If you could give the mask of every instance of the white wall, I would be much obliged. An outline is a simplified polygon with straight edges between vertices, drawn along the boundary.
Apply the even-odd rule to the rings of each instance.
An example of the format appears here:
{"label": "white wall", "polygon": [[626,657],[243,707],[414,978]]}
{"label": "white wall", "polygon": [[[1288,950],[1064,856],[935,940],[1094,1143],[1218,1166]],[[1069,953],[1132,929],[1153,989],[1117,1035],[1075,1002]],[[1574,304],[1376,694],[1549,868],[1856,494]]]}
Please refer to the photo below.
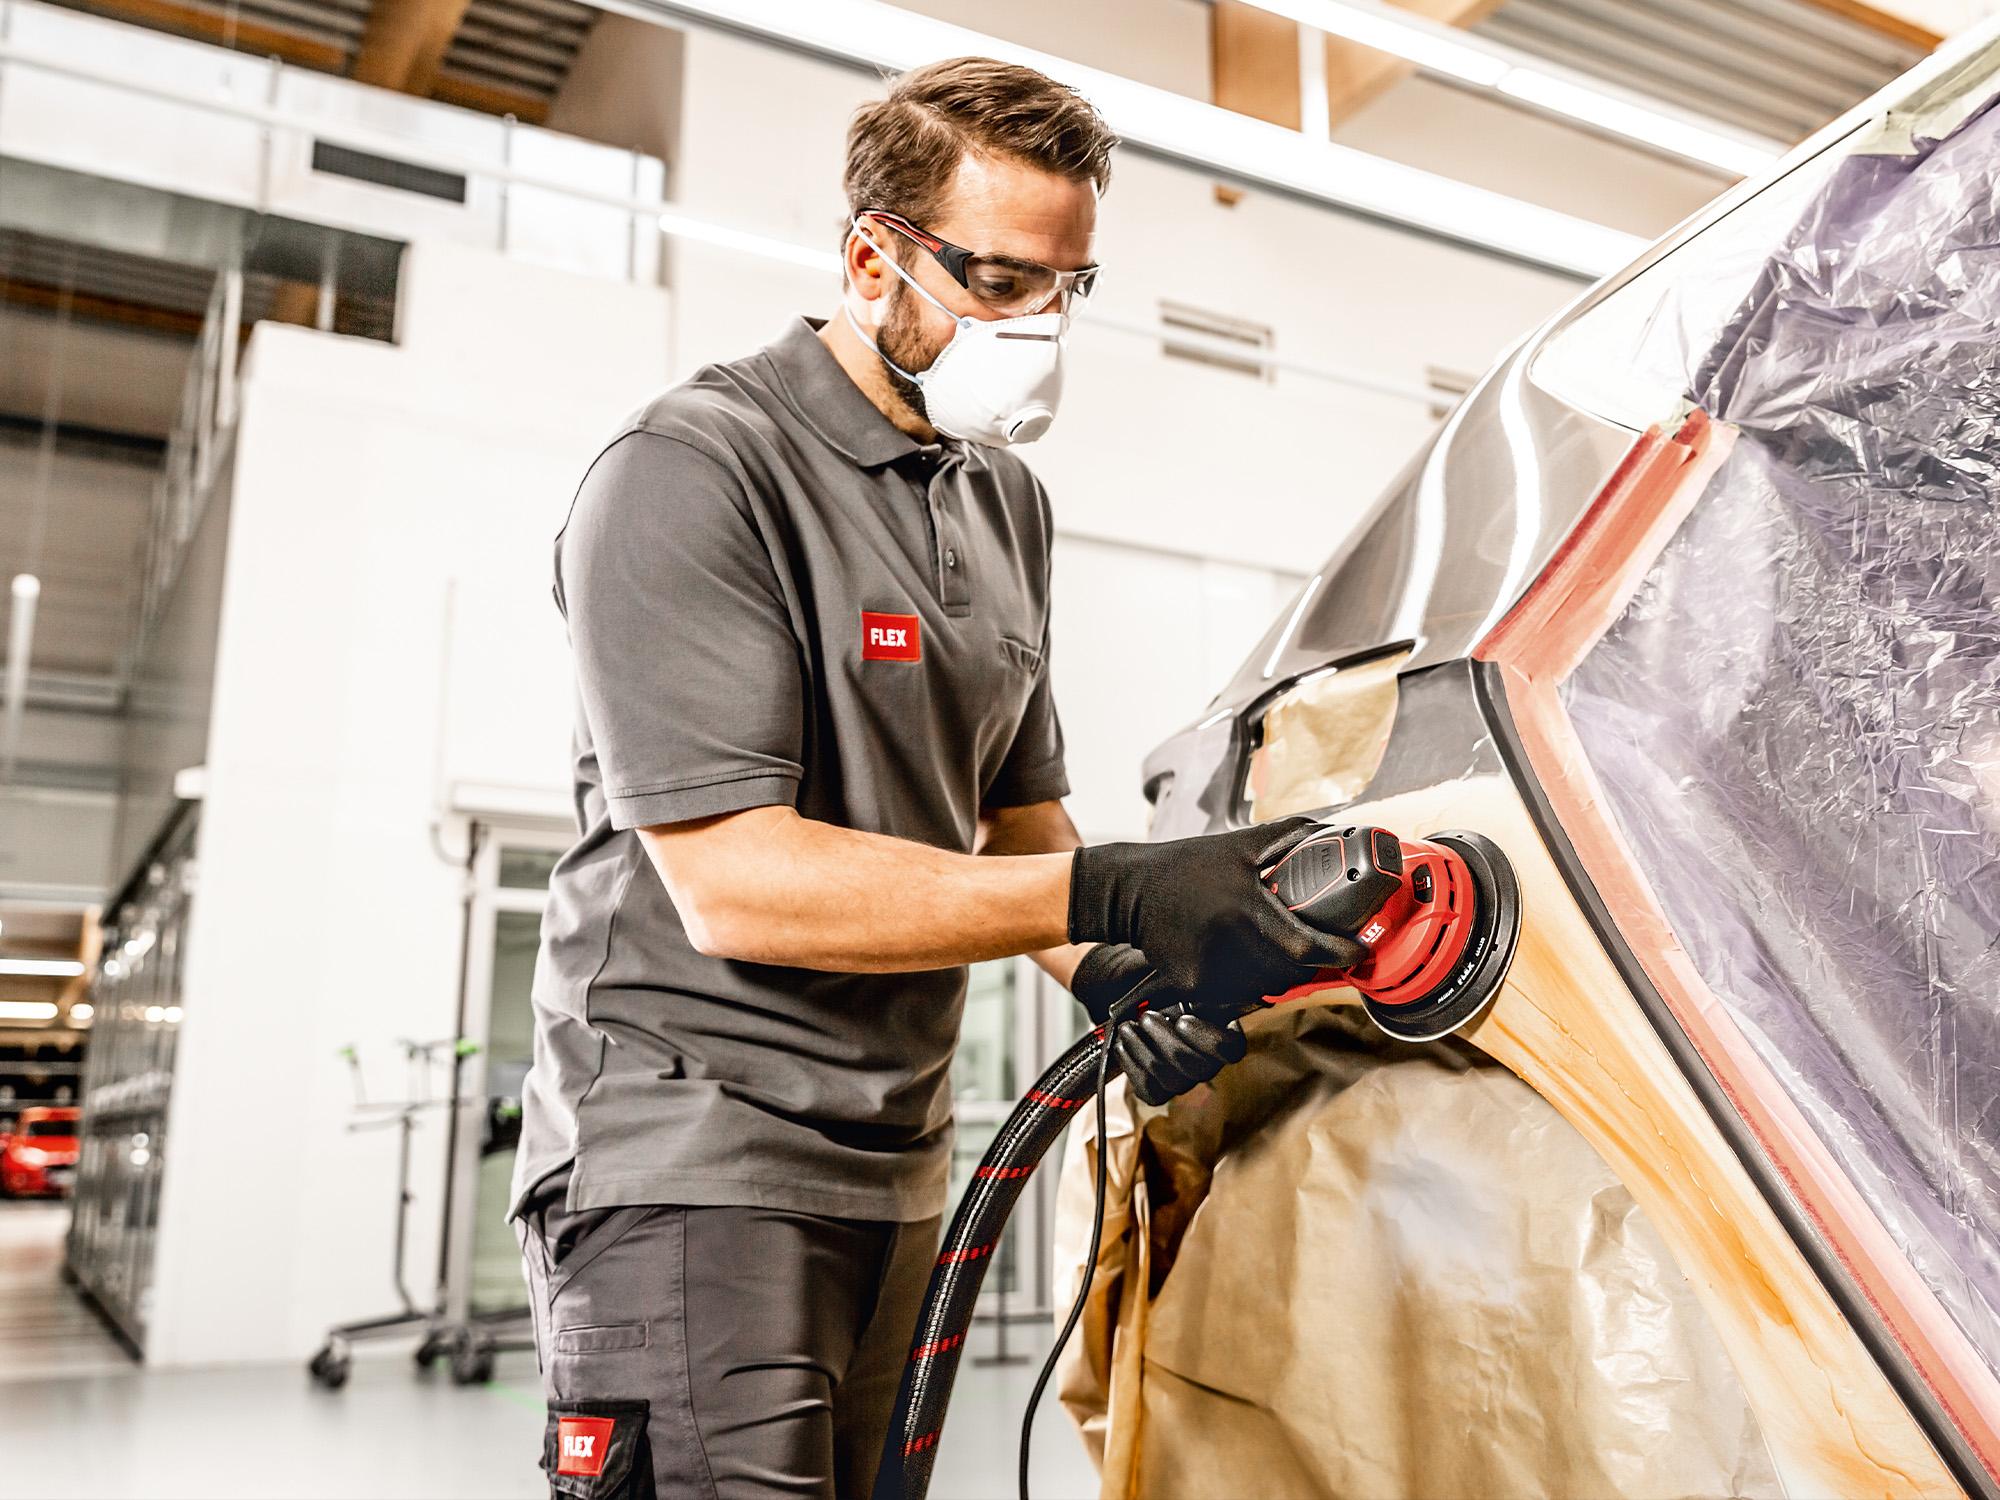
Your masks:
{"label": "white wall", "polygon": [[[260,324],[247,351],[200,840],[201,888],[194,910],[148,1354],[159,1365],[305,1356],[333,1322],[387,1310],[394,1132],[348,1134],[350,1085],[336,1050],[358,1044],[375,1093],[395,1098],[404,1086],[393,1039],[446,1037],[453,1028],[460,936],[460,872],[432,849],[440,782],[466,777],[562,787],[570,711],[559,618],[549,597],[549,548],[585,462],[618,418],[663,382],[665,294],[428,244],[406,260],[400,347]],[[427,1292],[435,1259],[443,1119],[433,1113],[419,1137],[411,1276]],[[441,678],[448,658],[503,689],[486,694],[486,728],[473,744],[456,734]],[[460,844],[463,828],[448,822],[441,842]],[[498,630],[490,601],[511,604]]]}
{"label": "white wall", "polygon": [[1117,0],[1075,4],[1068,0],[1034,0],[1006,5],[991,4],[989,0],[896,0],[902,8],[1205,101],[1211,97],[1209,0]]}
{"label": "white wall", "polygon": [[678,154],[683,36],[680,30],[606,11],[598,16],[563,80],[545,122],[548,129],[640,152],[668,164],[669,171]]}
{"label": "white wall", "polygon": [[1655,238],[1732,185],[1734,179],[1659,156],[1512,105],[1506,100],[1414,75],[1392,87],[1341,124],[1333,134],[1337,142],[1648,238]]}

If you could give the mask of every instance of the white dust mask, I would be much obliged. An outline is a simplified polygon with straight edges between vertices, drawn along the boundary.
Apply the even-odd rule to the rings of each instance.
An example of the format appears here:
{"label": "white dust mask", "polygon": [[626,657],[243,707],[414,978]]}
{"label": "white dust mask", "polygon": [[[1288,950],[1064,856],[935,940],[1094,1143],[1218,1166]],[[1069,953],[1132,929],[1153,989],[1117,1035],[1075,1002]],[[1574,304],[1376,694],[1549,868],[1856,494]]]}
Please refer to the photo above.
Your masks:
{"label": "white dust mask", "polygon": [[922,286],[870,238],[857,219],[854,229],[916,293],[955,321],[953,336],[924,372],[905,371],[885,354],[860,324],[843,297],[843,308],[854,329],[889,367],[919,388],[926,418],[941,434],[986,446],[1001,447],[1034,441],[1047,430],[1059,405],[1063,383],[1063,356],[1069,319],[1064,313],[1043,313],[992,320],[958,316]]}

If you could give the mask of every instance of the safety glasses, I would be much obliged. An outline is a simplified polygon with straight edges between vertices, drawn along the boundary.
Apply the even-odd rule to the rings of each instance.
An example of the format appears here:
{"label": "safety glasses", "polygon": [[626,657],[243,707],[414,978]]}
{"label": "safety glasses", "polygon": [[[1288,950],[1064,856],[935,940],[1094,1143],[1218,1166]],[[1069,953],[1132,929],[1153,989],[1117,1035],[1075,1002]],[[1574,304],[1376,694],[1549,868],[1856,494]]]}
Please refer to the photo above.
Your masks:
{"label": "safety glasses", "polygon": [[1089,296],[1101,268],[1094,265],[1066,272],[1029,260],[1001,254],[975,252],[943,240],[894,213],[862,209],[860,217],[888,225],[927,252],[960,285],[987,306],[1005,316],[1025,316],[1048,310],[1067,312],[1072,298]]}

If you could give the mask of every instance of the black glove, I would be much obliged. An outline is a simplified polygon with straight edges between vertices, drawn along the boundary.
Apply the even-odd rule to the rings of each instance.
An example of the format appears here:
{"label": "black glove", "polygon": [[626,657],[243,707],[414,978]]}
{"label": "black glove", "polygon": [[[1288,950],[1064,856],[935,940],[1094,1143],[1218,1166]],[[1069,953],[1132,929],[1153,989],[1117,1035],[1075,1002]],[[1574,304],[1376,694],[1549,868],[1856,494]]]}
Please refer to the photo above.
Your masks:
{"label": "black glove", "polygon": [[1215,1077],[1223,1067],[1242,1060],[1247,1050],[1247,1039],[1238,1024],[1218,1025],[1204,1016],[1184,1011],[1164,1012],[1148,1009],[1119,1025],[1112,1039],[1112,1058],[1124,1072],[1134,1093],[1148,1104],[1159,1105]]}
{"label": "black glove", "polygon": [[1321,967],[1349,968],[1365,955],[1352,939],[1316,931],[1284,908],[1262,882],[1262,871],[1320,825],[1303,816],[1225,833],[1160,843],[1114,843],[1079,848],[1073,857],[1068,924],[1070,940],[1129,944],[1143,950],[1169,994],[1184,999],[1213,995],[1230,1002],[1282,992],[1308,980]]}
{"label": "black glove", "polygon": [[1149,1008],[1154,1001],[1172,1002],[1142,951],[1122,944],[1100,943],[1085,954],[1072,978],[1071,991],[1096,1023],[1102,1027],[1115,1011],[1123,1021],[1112,1039],[1112,1059],[1126,1075],[1134,1092],[1147,1103],[1158,1105],[1212,1079],[1223,1067],[1243,1059],[1248,1039],[1226,1016],[1186,1012],[1168,1014]]}
{"label": "black glove", "polygon": [[1086,952],[1073,974],[1070,986],[1073,995],[1097,1025],[1103,1026],[1116,1004],[1132,995],[1153,972],[1153,966],[1140,950],[1123,944],[1098,943]]}

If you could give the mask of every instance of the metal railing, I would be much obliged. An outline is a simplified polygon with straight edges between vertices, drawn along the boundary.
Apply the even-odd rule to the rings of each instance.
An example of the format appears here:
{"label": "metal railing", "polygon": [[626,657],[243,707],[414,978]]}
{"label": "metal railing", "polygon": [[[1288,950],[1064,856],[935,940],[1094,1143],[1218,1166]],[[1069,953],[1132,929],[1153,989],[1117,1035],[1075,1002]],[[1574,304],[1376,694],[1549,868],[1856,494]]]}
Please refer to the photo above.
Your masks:
{"label": "metal railing", "polygon": [[[286,106],[283,100],[293,79],[323,95],[327,88],[353,90],[357,108],[380,116],[379,90],[301,68],[288,68],[280,58],[225,52],[225,56],[260,75],[254,85],[239,75],[217,87],[208,83],[109,67],[79,46],[76,56],[36,47],[23,40],[15,19],[48,9],[29,0],[0,0],[0,98],[17,68],[99,89],[112,89],[130,98],[259,128],[254,178],[236,194],[258,212],[280,212],[311,219],[311,208],[287,200],[280,186],[285,150],[319,143],[493,185],[496,191],[492,247],[509,254],[520,233],[515,189],[530,188],[581,205],[612,210],[625,217],[623,276],[630,281],[653,276],[658,260],[641,252],[669,204],[657,194],[641,190],[648,179],[663,179],[664,166],[645,153],[545,131],[508,115],[491,120],[498,134],[493,156],[459,149],[416,133],[377,129],[341,114]],[[620,160],[625,191],[606,191],[564,176],[520,167],[525,135],[545,142],[541,151],[585,152],[594,164]],[[420,126],[426,110],[464,116],[458,108],[408,96],[393,96],[395,107]],[[386,213],[364,227],[393,238],[408,236]],[[106,162],[102,175],[120,176],[115,163]],[[98,25],[122,24],[84,17]]]}

